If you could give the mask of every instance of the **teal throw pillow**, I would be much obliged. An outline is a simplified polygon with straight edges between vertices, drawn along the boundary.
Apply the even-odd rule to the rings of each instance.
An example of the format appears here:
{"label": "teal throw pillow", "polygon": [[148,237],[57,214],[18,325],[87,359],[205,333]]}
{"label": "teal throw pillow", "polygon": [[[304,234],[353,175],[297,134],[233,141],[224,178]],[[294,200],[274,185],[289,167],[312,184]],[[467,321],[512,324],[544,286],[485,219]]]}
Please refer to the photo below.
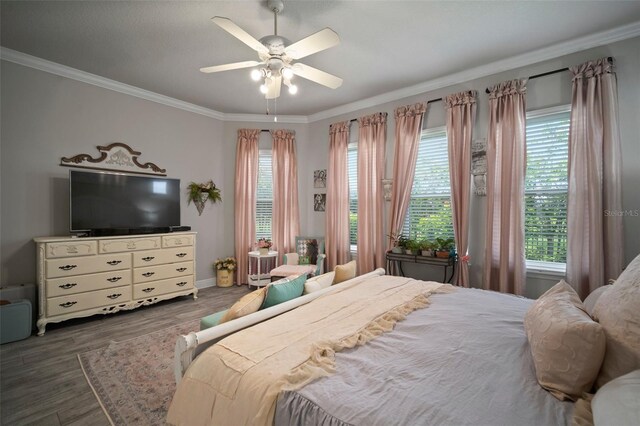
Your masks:
{"label": "teal throw pillow", "polygon": [[200,329],[201,331],[215,326],[219,324],[220,320],[224,315],[227,311],[228,310],[224,310],[219,312],[218,312],[208,316],[201,318],[200,323]]}
{"label": "teal throw pillow", "polygon": [[304,290],[304,285],[308,276],[304,275],[301,275],[293,279],[285,279],[277,281],[268,285],[267,289],[267,293],[261,309],[265,309],[293,299],[301,296]]}

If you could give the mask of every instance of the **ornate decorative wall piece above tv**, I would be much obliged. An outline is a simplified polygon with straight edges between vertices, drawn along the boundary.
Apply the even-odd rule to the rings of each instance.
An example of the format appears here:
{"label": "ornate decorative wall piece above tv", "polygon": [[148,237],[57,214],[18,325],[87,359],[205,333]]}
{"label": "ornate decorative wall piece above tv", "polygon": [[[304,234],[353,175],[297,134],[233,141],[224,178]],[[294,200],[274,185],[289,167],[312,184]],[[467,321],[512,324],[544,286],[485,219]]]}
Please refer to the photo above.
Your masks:
{"label": "ornate decorative wall piece above tv", "polygon": [[89,154],[80,154],[70,157],[62,157],[60,166],[76,167],[111,171],[166,176],[166,169],[162,169],[152,162],[140,163],[138,159],[142,152],[135,151],[126,144],[120,142],[116,142],[106,146],[96,146],[101,156],[94,158]]}

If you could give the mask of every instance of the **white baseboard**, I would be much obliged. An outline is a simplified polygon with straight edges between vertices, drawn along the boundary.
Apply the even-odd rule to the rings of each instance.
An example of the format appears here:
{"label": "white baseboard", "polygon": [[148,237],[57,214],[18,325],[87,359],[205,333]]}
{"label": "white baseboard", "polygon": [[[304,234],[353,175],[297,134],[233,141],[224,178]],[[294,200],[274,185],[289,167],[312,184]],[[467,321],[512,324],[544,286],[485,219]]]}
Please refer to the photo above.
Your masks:
{"label": "white baseboard", "polygon": [[215,287],[216,285],[216,279],[212,277],[212,278],[201,280],[196,281],[196,288],[201,289],[211,287]]}

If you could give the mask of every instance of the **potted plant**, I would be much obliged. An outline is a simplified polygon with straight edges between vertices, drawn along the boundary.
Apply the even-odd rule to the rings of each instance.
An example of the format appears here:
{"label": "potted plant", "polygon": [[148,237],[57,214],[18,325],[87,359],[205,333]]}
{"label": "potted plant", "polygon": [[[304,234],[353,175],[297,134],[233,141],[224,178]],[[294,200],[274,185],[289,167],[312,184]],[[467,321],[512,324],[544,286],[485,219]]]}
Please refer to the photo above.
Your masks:
{"label": "potted plant", "polygon": [[413,239],[409,239],[406,244],[405,250],[406,254],[410,254],[411,255],[416,254],[419,249],[419,245],[418,241]]}
{"label": "potted plant", "polygon": [[399,253],[404,253],[410,240],[406,237],[403,235],[401,235],[397,237],[396,245],[397,249],[396,252]]}
{"label": "potted plant", "polygon": [[216,272],[216,285],[219,287],[229,287],[233,285],[233,278],[234,272],[237,267],[237,262],[235,258],[231,257],[228,257],[223,259],[217,259],[214,263],[214,268]]}
{"label": "potted plant", "polygon": [[272,243],[270,239],[266,238],[260,238],[257,243],[257,246],[259,251],[261,255],[265,255],[268,254],[269,250],[272,246]]}
{"label": "potted plant", "polygon": [[216,203],[217,201],[221,201],[221,191],[216,186],[211,179],[208,182],[200,183],[191,182],[187,187],[188,199],[187,197],[188,205],[192,202],[196,205],[199,215],[201,215],[205,205],[206,201],[210,201],[212,203]]}
{"label": "potted plant", "polygon": [[420,241],[420,247],[421,255],[424,256],[433,257],[434,255],[434,243],[430,242],[430,241],[425,239]]}
{"label": "potted plant", "polygon": [[452,238],[443,239],[445,238],[436,238],[437,249],[436,250],[436,256],[439,258],[448,258],[451,254],[452,250],[454,250],[455,246],[455,240]]}

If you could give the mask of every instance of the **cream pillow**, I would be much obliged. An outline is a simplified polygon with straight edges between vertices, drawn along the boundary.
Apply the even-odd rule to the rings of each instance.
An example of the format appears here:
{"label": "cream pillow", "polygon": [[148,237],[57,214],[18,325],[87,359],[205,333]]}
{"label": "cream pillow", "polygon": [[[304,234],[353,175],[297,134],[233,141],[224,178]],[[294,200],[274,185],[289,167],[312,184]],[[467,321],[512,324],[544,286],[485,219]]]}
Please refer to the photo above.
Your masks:
{"label": "cream pillow", "polygon": [[357,261],[353,260],[343,265],[337,265],[334,270],[335,272],[335,276],[333,280],[333,284],[337,284],[344,281],[354,278],[356,275],[356,262]]}
{"label": "cream pillow", "polygon": [[245,316],[252,313],[257,312],[264,301],[267,289],[264,287],[248,294],[239,299],[225,314],[220,320],[219,324],[230,321],[237,318]]}
{"label": "cream pillow", "polygon": [[334,280],[335,272],[329,272],[324,274],[308,279],[305,284],[304,289],[304,294],[308,294],[331,286]]}
{"label": "cream pillow", "polygon": [[539,384],[560,400],[575,400],[592,388],[603,360],[605,348],[605,335],[600,325],[592,320],[586,312],[576,292],[563,280],[541,296],[531,307],[525,315],[524,326],[529,341],[537,378]]}
{"label": "cream pillow", "polygon": [[597,387],[601,387],[606,383],[629,372],[640,368],[640,255],[635,258],[610,287],[597,301],[594,310],[594,319],[600,323],[604,330],[606,337],[606,351],[604,361],[596,383]]}
{"label": "cream pillow", "polygon": [[583,302],[583,303],[588,314],[593,318],[594,316],[594,309],[596,304],[598,300],[611,286],[606,286],[606,285],[597,288],[588,295]]}
{"label": "cream pillow", "polygon": [[640,370],[635,370],[611,381],[598,390],[592,400],[591,405],[593,416],[593,422],[596,426],[603,425],[630,426],[636,426],[640,424]]}

